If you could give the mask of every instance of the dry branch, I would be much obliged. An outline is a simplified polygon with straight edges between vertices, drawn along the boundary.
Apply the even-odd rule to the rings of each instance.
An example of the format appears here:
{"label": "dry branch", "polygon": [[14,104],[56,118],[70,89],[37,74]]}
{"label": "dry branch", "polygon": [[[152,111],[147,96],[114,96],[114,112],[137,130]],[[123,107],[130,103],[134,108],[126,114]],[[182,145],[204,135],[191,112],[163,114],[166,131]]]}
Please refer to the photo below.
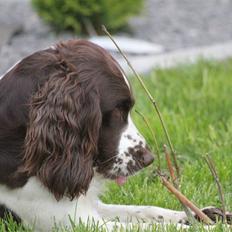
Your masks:
{"label": "dry branch", "polygon": [[172,156],[173,158],[174,164],[177,174],[178,178],[180,176],[180,172],[179,167],[177,161],[176,154],[173,146],[168,132],[162,116],[158,106],[156,102],[152,96],[150,92],[147,88],[139,74],[138,74],[129,61],[124,53],[117,44],[113,38],[104,25],[102,25],[102,29],[105,34],[109,37],[117,48],[120,53],[126,61],[128,65],[138,80],[145,91],[147,95],[147,96],[152,103],[153,106],[158,116],[165,134],[167,141],[170,147]]}
{"label": "dry branch", "polygon": [[165,155],[166,161],[168,168],[173,184],[175,185],[176,178],[175,175],[173,167],[171,162],[170,155],[168,151],[167,146],[164,144],[163,146]]}
{"label": "dry branch", "polygon": [[216,183],[217,187],[220,200],[221,204],[222,211],[223,215],[223,220],[226,224],[227,223],[226,220],[226,211],[224,195],[222,188],[222,186],[220,182],[219,177],[216,170],[215,165],[213,161],[209,155],[207,153],[205,157],[204,157],[208,166],[213,177]]}
{"label": "dry branch", "polygon": [[184,205],[189,208],[205,223],[209,225],[210,225],[214,224],[210,218],[206,215],[195,205],[188,199],[178,190],[162,175],[160,173],[159,175],[163,184],[171,193],[175,195],[178,200]]}
{"label": "dry branch", "polygon": [[[169,154],[167,146],[164,143],[163,148],[164,146],[164,150],[166,161],[168,168],[172,181],[173,184],[177,190],[179,190],[179,186],[178,179],[176,179],[173,166],[172,165],[171,159],[170,158],[170,154]],[[196,218],[194,218],[191,212],[187,206],[180,201],[181,204],[189,220],[192,224],[196,223]]]}
{"label": "dry branch", "polygon": [[[138,80],[145,91],[155,110],[159,118],[164,132],[169,145],[171,150],[171,152],[173,159],[175,168],[177,173],[177,177],[181,176],[180,175],[180,172],[179,167],[177,163],[176,153],[175,153],[170,137],[160,111],[158,106],[156,102],[153,98],[151,94],[144,83],[142,79],[139,75],[135,70],[129,61],[126,56],[122,51],[104,25],[102,25],[102,29],[108,36],[112,41],[117,48],[120,53],[124,58]],[[188,208],[185,204],[181,203],[186,214],[191,222],[193,223],[196,221],[193,217],[191,213]],[[124,72],[123,72],[125,76],[126,76]]]}

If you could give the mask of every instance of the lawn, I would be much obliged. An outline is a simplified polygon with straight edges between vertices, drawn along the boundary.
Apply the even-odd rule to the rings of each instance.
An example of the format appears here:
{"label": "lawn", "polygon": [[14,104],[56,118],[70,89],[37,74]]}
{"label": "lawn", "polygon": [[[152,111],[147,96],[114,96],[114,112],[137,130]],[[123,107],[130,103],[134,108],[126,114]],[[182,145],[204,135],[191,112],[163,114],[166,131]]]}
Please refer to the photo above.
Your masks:
{"label": "lawn", "polygon": [[[232,210],[232,160],[231,162],[232,143],[232,60],[227,60],[222,62],[208,61],[201,60],[197,64],[191,65],[189,64],[170,69],[157,69],[144,78],[146,84],[156,100],[159,106],[166,123],[173,144],[178,155],[178,162],[181,169],[181,191],[199,207],[203,207],[211,205],[220,207],[220,203],[216,186],[203,157],[208,152],[215,163],[225,194],[225,198],[227,210]],[[174,209],[181,209],[179,202],[164,188],[157,177],[153,173],[157,166],[157,161],[154,164],[130,179],[126,185],[119,187],[113,183],[108,186],[106,193],[102,196],[102,200],[107,203],[126,204],[154,205]],[[166,167],[162,150],[163,143],[167,143],[157,116],[154,112],[151,105],[136,79],[131,77],[131,82],[133,87],[136,103],[135,108],[145,114],[154,130],[156,134],[161,153],[163,170],[165,171]],[[133,112],[133,116],[137,125],[141,132],[146,138],[151,148],[155,151],[151,134],[140,117]],[[95,229],[86,229],[82,226],[72,229],[76,231],[98,231]],[[28,231],[26,230],[14,229],[11,222],[12,231]],[[199,227],[198,229],[195,228],[188,231],[204,231]],[[214,231],[222,231],[221,225],[219,225]],[[167,231],[176,231],[175,227],[171,226]],[[56,231],[66,231],[61,229]],[[158,231],[164,231],[162,228]]]}

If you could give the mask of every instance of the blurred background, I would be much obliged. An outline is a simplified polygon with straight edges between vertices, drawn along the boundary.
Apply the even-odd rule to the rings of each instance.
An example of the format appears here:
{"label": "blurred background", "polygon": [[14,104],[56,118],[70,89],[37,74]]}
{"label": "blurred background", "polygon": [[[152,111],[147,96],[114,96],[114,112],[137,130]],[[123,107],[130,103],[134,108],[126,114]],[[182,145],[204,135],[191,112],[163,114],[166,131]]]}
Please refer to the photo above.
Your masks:
{"label": "blurred background", "polygon": [[[0,0],[0,75],[21,58],[35,51],[49,46],[60,40],[72,38],[85,38],[93,40],[112,52],[117,53],[108,38],[102,37],[101,25],[104,24],[109,30],[115,36],[123,50],[128,53],[140,72],[147,72],[157,64],[156,60],[162,61],[172,54],[177,61],[180,56],[182,61],[189,57],[191,58],[192,52],[197,51],[197,56],[201,55],[205,48],[211,47],[220,45],[214,53],[222,53],[219,57],[232,56],[232,47],[231,43],[232,33],[232,0],[212,0],[208,1],[194,0],[90,0]],[[191,51],[191,53],[185,51]]]}
{"label": "blurred background", "polygon": [[[126,72],[130,71],[110,40],[102,32],[100,25],[104,24],[112,34],[122,49],[128,56],[135,69],[144,75],[144,81],[159,104],[169,132],[177,153],[177,158],[182,170],[181,189],[186,196],[202,208],[209,205],[220,207],[220,201],[214,182],[202,155],[210,154],[215,162],[219,176],[224,188],[227,210],[232,211],[232,187],[231,183],[232,169],[231,155],[232,147],[232,103],[231,99],[232,79],[232,59],[225,59],[232,56],[232,0],[0,0],[0,78],[11,66],[24,57],[38,50],[46,48],[61,40],[76,38],[85,38],[95,42],[109,50],[119,62]],[[127,185],[121,190],[116,186],[112,184],[109,189],[103,197],[104,202],[111,203],[153,205],[180,210],[179,202],[174,200],[157,179],[154,171],[158,162],[153,165],[140,174],[133,177]],[[163,150],[163,144],[167,142],[160,124],[159,118],[154,115],[152,106],[137,81],[131,81],[136,99],[136,109],[144,114],[157,136],[158,146],[155,146],[154,138],[138,114],[133,113],[133,117],[141,132],[146,138],[149,144],[156,154],[161,154],[161,166],[167,173]],[[203,57],[209,59],[224,60],[217,62],[201,59],[192,66],[188,62],[194,62]],[[166,67],[174,66],[178,63],[187,63],[187,65],[168,69]],[[219,223],[219,229],[214,231],[221,232],[222,228]],[[157,66],[162,68],[153,70]]]}

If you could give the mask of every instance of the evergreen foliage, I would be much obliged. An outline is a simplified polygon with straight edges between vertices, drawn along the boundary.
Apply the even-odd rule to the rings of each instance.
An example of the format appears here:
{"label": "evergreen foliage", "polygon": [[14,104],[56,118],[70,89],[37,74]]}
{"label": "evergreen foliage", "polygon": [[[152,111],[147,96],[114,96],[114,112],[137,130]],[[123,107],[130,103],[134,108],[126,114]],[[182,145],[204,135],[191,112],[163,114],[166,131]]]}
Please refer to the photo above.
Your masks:
{"label": "evergreen foliage", "polygon": [[94,28],[97,32],[101,33],[101,26],[102,24],[106,25],[108,29],[114,32],[119,30],[126,26],[129,18],[134,15],[139,13],[141,11],[143,4],[143,0],[32,0],[32,4],[38,12],[41,17],[48,23],[54,26],[57,31],[66,30],[71,30],[77,33],[86,34],[88,25],[92,24]]}

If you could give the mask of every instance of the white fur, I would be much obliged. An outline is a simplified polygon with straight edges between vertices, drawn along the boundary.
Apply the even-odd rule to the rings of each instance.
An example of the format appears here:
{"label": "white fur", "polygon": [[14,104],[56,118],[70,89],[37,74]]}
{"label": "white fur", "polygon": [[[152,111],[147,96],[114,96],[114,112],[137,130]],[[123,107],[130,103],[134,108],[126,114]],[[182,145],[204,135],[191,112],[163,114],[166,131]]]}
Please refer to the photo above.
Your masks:
{"label": "white fur", "polygon": [[[133,166],[135,164],[135,160],[134,160],[132,155],[129,153],[129,149],[132,148],[136,149],[135,147],[139,145],[142,147],[145,147],[145,140],[139,132],[133,122],[130,115],[129,114],[128,121],[128,125],[124,132],[122,133],[121,138],[119,143],[118,154],[116,159],[116,163],[112,166],[111,174],[117,173],[119,170],[123,173],[121,174],[127,175],[129,174],[129,170],[127,168],[129,162],[133,162],[132,163]],[[121,163],[118,161],[122,161]]]}
{"label": "white fur", "polygon": [[[66,226],[70,226],[70,217],[74,222],[78,223],[80,219],[84,222],[92,219],[96,222],[98,222],[104,226],[108,231],[112,231],[115,226],[125,228],[131,227],[139,222],[150,222],[154,223],[167,222],[167,223],[172,222],[176,223],[186,218],[185,213],[161,208],[153,206],[136,206],[114,205],[106,205],[99,201],[99,196],[104,186],[104,179],[95,172],[94,177],[86,194],[87,195],[82,195],[77,199],[71,201],[65,197],[58,201],[55,198],[41,182],[36,177],[32,177],[28,180],[27,184],[20,188],[14,189],[10,189],[0,184],[0,204],[4,205],[15,213],[21,218],[23,223],[32,227],[37,231],[50,231],[55,224]],[[124,161],[121,167],[125,174],[127,174],[126,165],[133,160],[131,156],[125,155],[129,147],[134,147],[141,142],[142,146],[145,146],[145,140],[139,133],[129,116],[127,129],[123,132],[119,147],[119,153],[118,157]],[[149,224],[144,223],[140,224],[141,228],[150,228]],[[120,222],[115,223],[114,219],[120,219]],[[129,134],[130,139],[127,138]]]}
{"label": "white fur", "polygon": [[[130,115],[129,114],[128,121],[128,125],[126,129],[122,134],[121,139],[119,145],[119,154],[124,154],[122,153],[128,152],[128,148],[133,147],[134,147],[137,145],[139,145],[139,142],[142,142],[142,146],[145,147],[145,140],[143,137],[139,132],[132,120]],[[131,139],[127,137],[130,136],[131,138]]]}
{"label": "white fur", "polygon": [[[78,223],[79,219],[86,223],[88,219],[94,219],[95,223],[98,221],[111,231],[115,226],[126,228],[129,224],[130,228],[134,224],[138,224],[138,220],[155,223],[160,222],[170,222],[177,223],[181,220],[185,220],[186,217],[184,213],[152,206],[136,206],[114,205],[107,205],[100,202],[98,197],[104,185],[104,180],[96,172],[86,195],[82,195],[77,199],[71,201],[65,197],[58,201],[55,198],[41,182],[35,177],[31,177],[23,187],[15,189],[10,189],[4,185],[0,185],[0,204],[4,205],[20,217],[23,223],[32,227],[37,231],[42,231],[46,232],[51,230],[55,223],[58,225],[70,226],[69,216],[74,222]],[[126,175],[127,173],[127,164],[134,161],[132,157],[125,154],[128,152],[128,148],[138,145],[145,146],[145,140],[139,133],[129,116],[128,126],[121,136],[119,147],[119,153],[117,158],[123,160],[122,165],[116,164],[116,169],[120,167]],[[142,223],[142,228],[149,228],[150,224]],[[120,223],[116,223],[113,221],[116,217],[120,219]],[[124,75],[126,83],[130,89],[130,86],[128,81]],[[7,73],[15,67],[20,61],[6,72]],[[129,134],[132,139],[127,138]],[[104,222],[105,219],[110,221]]]}
{"label": "white fur", "polygon": [[124,205],[119,205],[105,204],[99,201],[98,204],[98,211],[103,218],[108,220],[112,220],[116,218],[117,217],[120,221],[121,222],[135,222],[133,223],[140,221],[154,223],[160,223],[164,222],[168,223],[172,222],[173,223],[177,223],[181,220],[187,219],[185,213],[181,211],[176,211],[154,206],[146,206]]}
{"label": "white fur", "polygon": [[70,223],[69,216],[74,220],[72,221],[78,222],[79,217],[83,222],[87,222],[88,219],[94,218],[95,220],[99,220],[100,218],[96,207],[98,199],[98,195],[101,190],[103,182],[101,178],[95,175],[85,196],[83,195],[76,199],[72,201],[65,197],[58,201],[55,198],[41,183],[36,177],[33,177],[28,180],[27,184],[20,188],[12,190],[4,186],[0,185],[0,202],[10,209],[20,217],[25,225],[34,226],[35,231],[50,231],[55,223],[58,224],[69,225]]}
{"label": "white fur", "polygon": [[[69,216],[74,222],[78,223],[80,218],[84,222],[92,219],[104,226],[110,231],[116,226],[125,228],[132,227],[132,225],[140,222],[159,223],[177,223],[181,220],[186,220],[185,212],[175,211],[153,206],[144,206],[108,205],[99,201],[98,195],[99,195],[104,183],[103,179],[99,176],[95,174],[88,191],[85,196],[81,196],[77,199],[71,201],[67,198],[57,201],[51,193],[34,177],[30,179],[24,187],[12,190],[0,185],[0,202],[10,209],[20,217],[24,225],[29,225],[36,231],[46,232],[51,230],[54,225],[70,226],[70,221]],[[139,225],[145,228],[149,228],[149,224],[143,223]],[[115,224],[115,219],[119,220],[121,221]]]}

